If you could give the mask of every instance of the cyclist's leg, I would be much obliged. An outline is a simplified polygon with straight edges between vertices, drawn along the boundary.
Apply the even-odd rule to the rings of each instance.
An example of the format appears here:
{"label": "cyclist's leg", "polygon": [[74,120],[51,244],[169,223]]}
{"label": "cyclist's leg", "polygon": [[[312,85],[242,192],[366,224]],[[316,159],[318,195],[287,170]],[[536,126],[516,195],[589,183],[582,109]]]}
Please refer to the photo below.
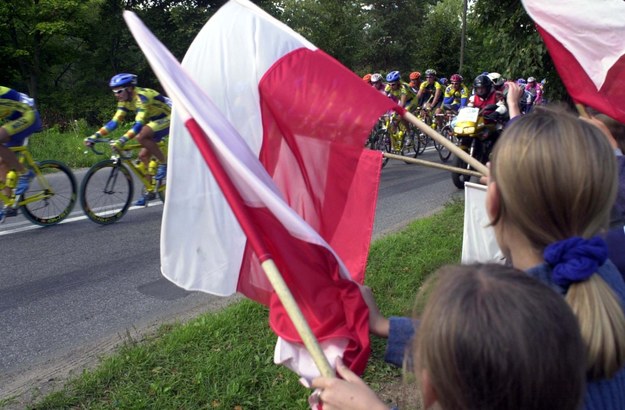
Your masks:
{"label": "cyclist's leg", "polygon": [[41,129],[41,121],[38,111],[34,110],[25,113],[17,119],[7,122],[0,127],[0,157],[5,163],[8,169],[13,169],[22,174],[26,171],[25,167],[19,162],[14,152],[8,148],[13,147],[22,146],[28,137]]}
{"label": "cyclist's leg", "polygon": [[151,122],[145,125],[137,136],[137,141],[152,155],[162,164],[166,164],[167,160],[158,145],[158,142],[168,135],[170,118],[166,117]]}
{"label": "cyclist's leg", "polygon": [[11,123],[8,123],[1,127],[0,128],[0,159],[2,162],[4,170],[3,175],[10,169],[13,169],[20,173],[26,172],[24,166],[20,164],[14,152],[8,148],[12,146],[18,146],[23,143],[24,137],[17,144],[12,136],[8,131],[11,127]]}

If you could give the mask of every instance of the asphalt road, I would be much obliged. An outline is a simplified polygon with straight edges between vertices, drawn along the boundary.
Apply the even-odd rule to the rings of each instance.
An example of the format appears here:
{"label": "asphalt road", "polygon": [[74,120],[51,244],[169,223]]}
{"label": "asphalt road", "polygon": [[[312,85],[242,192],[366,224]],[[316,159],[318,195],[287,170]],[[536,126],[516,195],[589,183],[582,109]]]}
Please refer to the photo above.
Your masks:
{"label": "asphalt road", "polygon": [[[140,338],[145,331],[167,321],[182,320],[228,303],[231,299],[215,297],[197,292],[187,292],[175,286],[161,276],[159,266],[160,220],[163,206],[155,200],[150,207],[133,209],[118,223],[107,226],[97,225],[83,217],[79,205],[65,223],[49,228],[35,227],[21,217],[10,218],[0,228],[0,364],[0,398],[11,396],[46,383],[58,381],[65,374],[92,364],[121,341]],[[433,213],[452,198],[463,196],[453,185],[448,172],[391,161],[382,172],[374,231],[374,238],[396,230],[412,220]],[[438,161],[436,151],[426,153],[422,158]]]}

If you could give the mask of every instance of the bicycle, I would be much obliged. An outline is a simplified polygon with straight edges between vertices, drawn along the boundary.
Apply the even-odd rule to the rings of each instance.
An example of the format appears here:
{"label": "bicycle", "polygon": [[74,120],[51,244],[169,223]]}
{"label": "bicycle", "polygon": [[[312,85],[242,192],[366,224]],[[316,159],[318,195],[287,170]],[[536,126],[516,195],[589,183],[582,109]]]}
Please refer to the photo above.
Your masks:
{"label": "bicycle", "polygon": [[[165,200],[166,180],[155,180],[156,169],[159,164],[155,159],[151,159],[148,170],[140,160],[135,163],[133,152],[142,148],[141,144],[134,142],[129,142],[120,150],[113,150],[111,158],[98,162],[89,169],[82,180],[80,194],[80,202],[86,216],[93,222],[104,225],[116,222],[126,214],[132,202],[134,190],[134,183],[131,172],[135,175],[142,184],[144,193],[154,198],[158,196],[163,203]],[[94,144],[90,146],[91,150],[98,155],[104,155],[104,152],[96,150],[96,144],[101,143],[110,144],[110,138],[99,138],[94,140]],[[167,146],[164,141],[160,141],[158,145],[165,155]]]}
{"label": "bicycle", "polygon": [[[440,132],[444,137],[456,145],[458,140],[454,134],[453,129],[451,125],[454,119],[457,115],[457,112],[450,110],[445,110],[445,113],[441,114],[436,114],[436,117],[441,118],[443,125]],[[442,162],[447,162],[451,156],[451,151],[441,144],[435,141],[434,145],[437,151]]]}
{"label": "bicycle", "polygon": [[[384,152],[391,152],[391,142],[390,135],[387,128],[386,123],[386,119],[384,115],[380,119],[371,135],[369,139],[369,148],[374,150],[378,150]],[[389,162],[389,158],[382,156],[382,169]]]}
{"label": "bicycle", "polygon": [[0,219],[0,223],[5,221],[7,214],[14,215],[21,209],[22,213],[30,222],[42,226],[50,226],[60,222],[69,216],[75,205],[77,196],[77,183],[72,170],[60,161],[52,160],[35,161],[27,147],[27,144],[17,147],[8,148],[15,153],[20,163],[33,171],[35,175],[31,181],[28,189],[22,195],[15,195],[15,188],[17,176],[14,170],[9,171],[5,180],[0,182],[0,200],[4,206],[4,212]]}

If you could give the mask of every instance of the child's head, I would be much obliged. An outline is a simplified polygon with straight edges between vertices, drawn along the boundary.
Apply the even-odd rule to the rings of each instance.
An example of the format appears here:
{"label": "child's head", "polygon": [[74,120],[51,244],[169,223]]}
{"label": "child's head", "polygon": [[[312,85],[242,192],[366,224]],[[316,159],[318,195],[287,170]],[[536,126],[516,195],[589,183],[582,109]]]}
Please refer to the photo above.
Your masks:
{"label": "child's head", "polygon": [[508,226],[514,227],[523,234],[540,253],[548,245],[556,241],[578,236],[588,238],[598,233],[608,225],[612,205],[615,199],[617,187],[617,169],[613,151],[602,132],[595,127],[562,110],[550,110],[537,107],[532,114],[520,117],[505,130],[495,147],[491,164],[491,180],[496,183],[499,201],[498,211],[493,217],[493,225],[503,222],[504,228]]}
{"label": "child's head", "polygon": [[436,281],[430,290],[414,345],[415,362],[423,377],[423,392],[426,408],[437,401],[443,409],[526,409],[530,408],[577,409],[583,398],[585,374],[584,351],[576,319],[561,296],[538,281],[517,270],[499,265],[444,266],[437,272]]}
{"label": "child's head", "polygon": [[[536,108],[532,113],[521,117],[505,130],[495,147],[491,164],[491,177],[487,197],[487,206],[499,245],[506,255],[516,252],[517,258],[512,257],[512,265],[526,269],[520,262],[529,254],[543,262],[546,247],[559,245],[576,237],[588,240],[607,228],[617,189],[617,173],[615,155],[605,136],[600,129],[562,110]],[[590,378],[610,378],[625,362],[625,315],[621,303],[609,286],[594,270],[580,279],[572,281],[562,288],[567,301],[576,315],[586,347],[587,368]],[[566,260],[548,261],[553,273]],[[593,252],[590,257],[599,259],[600,252]],[[596,265],[602,266],[604,259]]]}

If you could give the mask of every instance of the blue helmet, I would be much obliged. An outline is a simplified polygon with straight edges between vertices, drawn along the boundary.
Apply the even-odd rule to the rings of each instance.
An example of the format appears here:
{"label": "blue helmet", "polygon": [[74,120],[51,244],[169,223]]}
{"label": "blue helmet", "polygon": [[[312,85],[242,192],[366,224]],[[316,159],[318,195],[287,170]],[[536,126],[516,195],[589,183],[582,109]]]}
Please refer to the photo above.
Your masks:
{"label": "blue helmet", "polygon": [[448,81],[448,79],[444,77],[443,77],[439,79],[439,83],[442,85],[446,85]]}
{"label": "blue helmet", "polygon": [[398,71],[391,71],[386,77],[386,81],[389,82],[395,82],[400,81],[400,72]]}
{"label": "blue helmet", "polygon": [[132,86],[137,86],[137,76],[133,74],[127,73],[121,73],[112,77],[109,83],[110,87]]}

